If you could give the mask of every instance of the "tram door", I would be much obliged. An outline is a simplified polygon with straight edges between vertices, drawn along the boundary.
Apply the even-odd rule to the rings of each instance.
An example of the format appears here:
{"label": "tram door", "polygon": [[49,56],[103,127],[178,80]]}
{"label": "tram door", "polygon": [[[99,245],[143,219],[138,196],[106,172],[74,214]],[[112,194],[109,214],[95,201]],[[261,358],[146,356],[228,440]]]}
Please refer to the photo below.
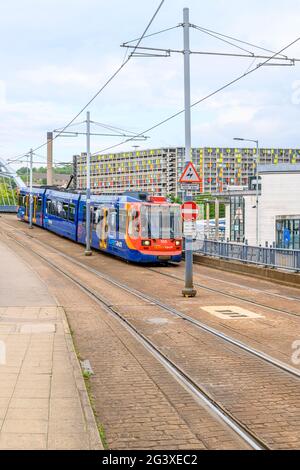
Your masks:
{"label": "tram door", "polygon": [[100,248],[105,249],[107,248],[107,244],[108,240],[107,241],[108,235],[108,209],[106,208],[102,208],[101,211],[101,233],[100,244]]}
{"label": "tram door", "polygon": [[29,216],[29,195],[26,195],[25,202],[25,220],[28,220]]}
{"label": "tram door", "polygon": [[95,213],[95,220],[96,230],[97,236],[99,240],[99,245],[100,249],[107,249],[108,241],[108,217],[109,211],[107,208],[103,207],[98,207]]}
{"label": "tram door", "polygon": [[37,201],[38,197],[36,196],[34,196],[33,201],[33,223],[36,223],[36,219],[37,207]]}

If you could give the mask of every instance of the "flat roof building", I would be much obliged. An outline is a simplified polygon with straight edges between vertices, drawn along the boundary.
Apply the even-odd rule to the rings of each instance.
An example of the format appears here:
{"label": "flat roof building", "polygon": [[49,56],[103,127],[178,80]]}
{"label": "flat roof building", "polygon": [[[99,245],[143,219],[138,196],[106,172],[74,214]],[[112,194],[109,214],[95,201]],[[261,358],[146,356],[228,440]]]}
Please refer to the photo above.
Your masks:
{"label": "flat roof building", "polygon": [[[93,193],[121,193],[129,190],[146,191],[152,194],[164,196],[171,195],[176,196],[180,195],[179,179],[184,169],[185,151],[184,147],[167,147],[169,148],[151,149],[92,156],[91,163],[91,184]],[[257,155],[254,148],[235,148],[205,147],[192,149],[192,158],[201,179],[199,193],[221,193],[229,186],[248,186],[250,177],[255,176]],[[271,164],[275,166],[281,164],[300,164],[300,149],[288,149],[262,148],[260,152],[259,160],[260,164]],[[73,158],[75,185],[78,190],[86,190],[86,155],[82,154]]]}
{"label": "flat roof building", "polygon": [[[288,164],[284,164],[259,166],[260,184],[261,188],[259,192],[258,201],[258,236],[259,242],[263,247],[267,242],[269,246],[274,245],[279,248],[287,248],[300,250],[300,164]],[[230,202],[226,208],[226,237],[233,241],[247,241],[249,245],[256,245],[256,191],[249,191],[248,193],[242,194],[243,193],[230,194]]]}

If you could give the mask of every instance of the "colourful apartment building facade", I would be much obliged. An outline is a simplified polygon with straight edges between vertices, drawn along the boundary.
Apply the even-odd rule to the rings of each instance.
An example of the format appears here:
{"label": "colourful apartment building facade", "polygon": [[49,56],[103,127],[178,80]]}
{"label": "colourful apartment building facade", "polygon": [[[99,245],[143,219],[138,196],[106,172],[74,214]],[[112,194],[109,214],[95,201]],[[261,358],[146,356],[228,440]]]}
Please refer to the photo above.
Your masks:
{"label": "colourful apartment building facade", "polygon": [[[162,196],[172,195],[176,197],[180,194],[180,186],[178,182],[185,166],[185,150],[182,146],[165,148],[144,150],[92,156],[91,161],[91,188],[93,192],[102,194],[121,193],[125,191],[143,191]],[[192,159],[199,173],[201,181],[198,193],[215,193],[223,192],[229,186],[248,186],[249,178],[255,175],[257,158],[255,148],[233,148],[205,147],[205,148],[192,148]],[[261,148],[259,158],[259,164],[275,164],[288,163],[295,164],[300,163],[300,149]],[[75,185],[78,190],[86,190],[86,154],[73,157]]]}

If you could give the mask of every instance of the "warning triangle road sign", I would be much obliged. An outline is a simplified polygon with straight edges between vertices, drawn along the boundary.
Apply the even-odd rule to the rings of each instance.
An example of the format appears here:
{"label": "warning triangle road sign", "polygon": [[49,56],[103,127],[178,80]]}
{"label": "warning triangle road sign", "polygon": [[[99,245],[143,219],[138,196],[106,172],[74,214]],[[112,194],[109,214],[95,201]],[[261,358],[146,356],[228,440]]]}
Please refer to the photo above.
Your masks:
{"label": "warning triangle road sign", "polygon": [[189,162],[186,167],[179,181],[181,183],[187,183],[196,184],[200,184],[201,180],[199,175],[195,167],[192,162]]}

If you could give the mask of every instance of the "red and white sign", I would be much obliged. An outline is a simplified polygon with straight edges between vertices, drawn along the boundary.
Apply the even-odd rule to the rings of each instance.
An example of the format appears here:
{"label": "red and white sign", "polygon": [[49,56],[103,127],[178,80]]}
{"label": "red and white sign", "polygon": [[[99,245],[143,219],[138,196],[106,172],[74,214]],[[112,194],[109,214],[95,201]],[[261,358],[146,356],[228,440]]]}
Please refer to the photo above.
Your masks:
{"label": "red and white sign", "polygon": [[186,167],[179,181],[180,183],[189,184],[200,184],[201,180],[199,175],[195,167],[192,162],[189,162]]}
{"label": "red and white sign", "polygon": [[181,212],[182,218],[185,222],[192,221],[196,221],[199,213],[198,207],[196,203],[191,201],[192,202],[185,202],[181,207]]}

